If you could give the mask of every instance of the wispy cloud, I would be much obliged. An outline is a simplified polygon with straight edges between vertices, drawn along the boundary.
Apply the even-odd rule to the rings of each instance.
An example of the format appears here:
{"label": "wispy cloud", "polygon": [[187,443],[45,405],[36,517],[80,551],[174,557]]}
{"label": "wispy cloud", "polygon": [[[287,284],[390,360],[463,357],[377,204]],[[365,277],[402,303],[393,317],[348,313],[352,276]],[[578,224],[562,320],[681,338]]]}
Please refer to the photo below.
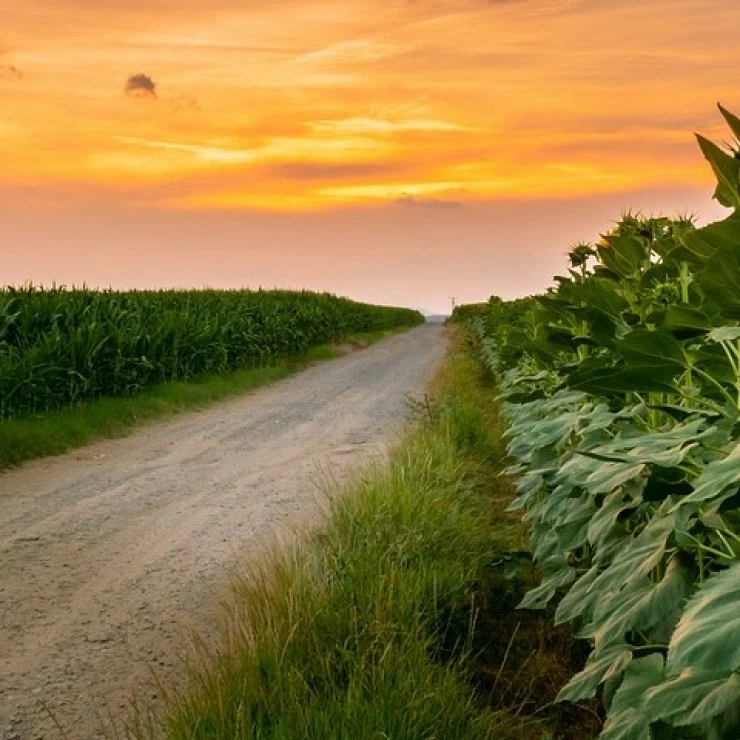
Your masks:
{"label": "wispy cloud", "polygon": [[7,79],[15,81],[19,81],[23,79],[24,75],[20,69],[14,65],[10,64],[0,64],[0,79]]}
{"label": "wispy cloud", "polygon": [[394,44],[363,40],[350,40],[332,44],[324,48],[299,55],[296,60],[298,63],[305,64],[318,63],[343,64],[357,62],[371,62],[381,60],[397,53],[397,48]]}
{"label": "wispy cloud", "polygon": [[[666,0],[346,0],[277,0],[267,3],[214,0],[204,9],[194,0],[129,0],[112,15],[95,0],[36,0],[4,0],[9,9],[0,58],[4,131],[0,152],[4,178],[143,187],[148,184],[198,179],[185,194],[219,198],[228,190],[229,203],[255,202],[300,203],[302,207],[397,203],[400,208],[432,208],[489,199],[622,192],[638,187],[701,184],[706,168],[692,141],[691,130],[722,136],[714,111],[716,99],[740,110],[733,74],[740,65],[740,48],[735,42],[740,6],[723,0],[674,0],[667,15]],[[125,96],[111,89],[111,80],[120,80]],[[158,105],[130,105],[134,96]]]}
{"label": "wispy cloud", "polygon": [[301,162],[289,162],[270,166],[266,174],[280,178],[295,180],[315,180],[319,181],[338,180],[347,180],[369,178],[375,178],[379,176],[386,176],[399,170],[400,164],[392,162],[366,163]]}
{"label": "wispy cloud", "polygon": [[403,205],[412,205],[416,203],[446,201],[449,195],[467,191],[462,182],[421,182],[391,183],[368,183],[360,185],[342,185],[323,188],[321,194],[334,198],[352,198],[360,200],[373,200],[386,203],[390,201]]}
{"label": "wispy cloud", "polygon": [[353,117],[344,119],[316,121],[308,125],[311,129],[318,132],[340,134],[352,133],[367,134],[386,134],[415,132],[420,133],[437,133],[470,132],[478,130],[474,127],[463,125],[442,120],[428,119],[401,119],[395,120],[376,118]]}
{"label": "wispy cloud", "polygon": [[171,141],[148,140],[135,137],[115,137],[116,141],[129,145],[164,151],[183,153],[190,155],[204,162],[227,164],[242,164],[256,161],[259,157],[258,152],[252,150],[221,147],[201,144],[194,144]]}
{"label": "wispy cloud", "polygon": [[394,205],[407,208],[416,208],[442,210],[455,209],[463,207],[463,203],[459,201],[441,199],[437,198],[420,198],[409,195],[405,195],[393,201]]}
{"label": "wispy cloud", "polygon": [[198,112],[202,111],[202,107],[196,98],[191,95],[185,94],[174,97],[166,102],[175,110],[190,112]]}

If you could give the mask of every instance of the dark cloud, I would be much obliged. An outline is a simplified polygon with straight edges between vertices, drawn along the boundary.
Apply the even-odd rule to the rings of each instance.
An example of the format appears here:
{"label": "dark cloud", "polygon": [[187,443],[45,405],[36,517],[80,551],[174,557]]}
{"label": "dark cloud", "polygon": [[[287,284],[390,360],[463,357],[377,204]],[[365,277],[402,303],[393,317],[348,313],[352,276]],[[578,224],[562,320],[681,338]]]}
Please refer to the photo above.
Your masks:
{"label": "dark cloud", "polygon": [[464,205],[458,201],[446,200],[434,198],[419,198],[409,195],[405,195],[393,201],[394,205],[402,207],[415,208],[420,208],[444,210],[461,208]]}
{"label": "dark cloud", "polygon": [[6,78],[14,80],[21,80],[23,77],[23,73],[16,66],[9,64],[0,65],[0,78]]}
{"label": "dark cloud", "polygon": [[157,85],[151,77],[145,74],[137,74],[128,78],[124,90],[125,94],[134,97],[146,97],[157,98]]}

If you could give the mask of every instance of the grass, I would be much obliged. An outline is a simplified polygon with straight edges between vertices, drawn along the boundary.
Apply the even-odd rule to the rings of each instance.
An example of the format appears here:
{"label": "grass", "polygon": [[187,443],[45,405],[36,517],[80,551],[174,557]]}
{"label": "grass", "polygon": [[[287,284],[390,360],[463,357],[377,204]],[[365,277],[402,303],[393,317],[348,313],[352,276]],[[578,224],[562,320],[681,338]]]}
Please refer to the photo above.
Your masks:
{"label": "grass", "polygon": [[[172,740],[380,740],[474,740],[486,738],[592,738],[581,717],[562,717],[559,710],[541,709],[570,670],[571,641],[564,633],[551,645],[542,619],[518,615],[512,608],[534,573],[510,581],[497,566],[505,552],[525,547],[526,533],[519,521],[502,511],[511,494],[509,483],[501,474],[503,445],[494,392],[458,335],[452,353],[433,388],[433,400],[418,406],[418,422],[384,463],[370,469],[332,500],[325,526],[288,549],[278,550],[235,580],[223,638],[215,654],[203,649],[189,667],[191,679],[186,690],[169,690],[158,730]],[[131,723],[134,736],[142,739],[157,733],[138,714]]]}
{"label": "grass", "polygon": [[244,369],[217,376],[205,376],[196,382],[175,381],[154,386],[133,396],[101,398],[58,411],[0,421],[0,470],[40,457],[59,454],[87,445],[99,439],[125,436],[142,423],[165,418],[184,411],[204,408],[216,401],[243,393],[271,383],[303,368],[309,363],[336,358],[351,348],[366,347],[400,330],[377,331],[354,334],[341,345],[320,345],[311,347],[303,356],[279,360],[269,366]]}

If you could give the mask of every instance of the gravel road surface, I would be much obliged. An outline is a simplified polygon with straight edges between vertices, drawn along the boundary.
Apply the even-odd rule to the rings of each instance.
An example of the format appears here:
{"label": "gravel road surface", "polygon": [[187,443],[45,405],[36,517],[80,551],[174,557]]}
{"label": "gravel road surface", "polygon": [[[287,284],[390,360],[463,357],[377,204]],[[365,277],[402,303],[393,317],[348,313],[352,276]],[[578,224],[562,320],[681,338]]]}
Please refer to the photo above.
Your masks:
{"label": "gravel road surface", "polygon": [[54,722],[58,722],[70,740],[102,737],[107,715],[120,719],[134,690],[153,700],[152,670],[166,681],[182,673],[179,657],[187,647],[188,628],[206,630],[215,623],[216,593],[231,563],[251,550],[258,557],[260,537],[317,521],[320,509],[320,482],[328,470],[338,479],[369,456],[380,454],[407,416],[409,394],[419,397],[446,348],[441,325],[427,324],[331,362],[318,364],[273,385],[206,409],[142,428],[127,438],[102,442],[66,455],[33,462],[0,475],[0,740],[47,740],[64,737]]}

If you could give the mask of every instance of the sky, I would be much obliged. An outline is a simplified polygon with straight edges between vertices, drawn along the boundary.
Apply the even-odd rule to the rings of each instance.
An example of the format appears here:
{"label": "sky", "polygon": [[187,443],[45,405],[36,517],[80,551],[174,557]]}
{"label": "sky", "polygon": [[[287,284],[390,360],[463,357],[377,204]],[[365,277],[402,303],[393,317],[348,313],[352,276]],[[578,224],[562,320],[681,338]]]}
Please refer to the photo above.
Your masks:
{"label": "sky", "polygon": [[326,290],[366,301],[446,311],[453,296],[459,302],[486,300],[492,293],[508,298],[544,290],[565,267],[565,253],[574,242],[597,239],[626,210],[696,215],[703,223],[725,215],[712,199],[713,179],[691,132],[728,140],[716,102],[739,112],[740,4],[720,0],[197,0],[2,0],[0,14],[0,284],[84,284],[101,287],[282,287]]}

